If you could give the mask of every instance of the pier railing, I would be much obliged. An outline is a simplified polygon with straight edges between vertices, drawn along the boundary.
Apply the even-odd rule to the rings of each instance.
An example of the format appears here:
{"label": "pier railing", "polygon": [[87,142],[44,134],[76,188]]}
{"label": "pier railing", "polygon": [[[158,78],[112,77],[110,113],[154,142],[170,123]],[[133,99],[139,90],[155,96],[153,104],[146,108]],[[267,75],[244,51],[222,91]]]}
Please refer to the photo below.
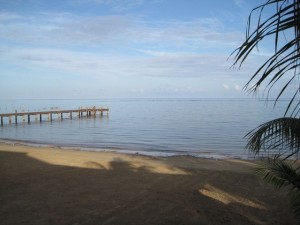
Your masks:
{"label": "pier railing", "polygon": [[73,114],[78,117],[76,118],[87,117],[91,117],[94,116],[95,118],[98,112],[102,117],[104,112],[109,113],[109,108],[99,108],[93,107],[82,108],[71,110],[53,110],[47,111],[25,112],[17,112],[17,110],[13,113],[6,113],[0,114],[1,126],[5,125],[4,124],[4,118],[7,117],[9,122],[7,123],[12,124],[12,118],[14,118],[14,124],[18,124],[19,120],[17,119],[22,116],[22,122],[25,122],[27,117],[27,123],[31,123],[31,117],[35,115],[35,121],[39,121],[42,122],[43,120],[43,115],[48,115],[48,121],[52,121],[54,119],[53,115],[58,115],[59,120],[63,120],[65,114],[67,114],[69,119],[73,119]]}

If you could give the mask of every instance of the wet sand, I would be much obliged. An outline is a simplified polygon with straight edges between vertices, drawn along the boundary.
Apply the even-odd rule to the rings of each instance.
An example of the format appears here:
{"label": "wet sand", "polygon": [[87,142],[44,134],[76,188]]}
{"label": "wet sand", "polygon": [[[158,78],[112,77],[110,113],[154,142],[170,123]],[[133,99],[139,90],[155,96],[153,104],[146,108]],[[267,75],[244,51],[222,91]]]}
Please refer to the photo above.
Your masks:
{"label": "wet sand", "polygon": [[124,225],[131,224],[155,225],[164,224],[168,225],[211,224],[296,224],[288,204],[285,193],[276,191],[253,174],[254,161],[204,159],[185,156],[171,157],[154,157],[106,152],[88,152],[55,148],[46,148],[16,145],[0,144],[0,198],[1,202],[0,211],[0,218],[1,224],[67,224],[120,224]]}

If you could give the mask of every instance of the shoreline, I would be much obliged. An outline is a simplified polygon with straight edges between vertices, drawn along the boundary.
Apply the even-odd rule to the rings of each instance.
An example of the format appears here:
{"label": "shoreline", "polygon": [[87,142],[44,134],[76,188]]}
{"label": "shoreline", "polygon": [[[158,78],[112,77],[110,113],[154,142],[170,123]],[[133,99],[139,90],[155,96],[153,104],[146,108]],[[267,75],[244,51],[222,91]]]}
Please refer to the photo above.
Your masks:
{"label": "shoreline", "polygon": [[6,139],[0,139],[0,144],[16,145],[34,147],[38,147],[43,148],[47,147],[68,150],[74,150],[88,152],[114,152],[122,154],[137,155],[147,156],[160,157],[170,157],[183,156],[199,158],[208,159],[237,159],[250,161],[257,160],[254,155],[250,154],[246,156],[233,156],[226,154],[214,153],[207,151],[200,152],[178,151],[170,151],[154,150],[148,151],[144,150],[140,150],[109,148],[87,147],[89,146],[82,147],[76,146],[60,145],[56,145],[44,143],[40,143],[36,142],[20,140]]}
{"label": "shoreline", "polygon": [[[116,157],[123,158],[129,161],[135,159],[148,160],[152,160],[165,162],[169,161],[171,162],[175,159],[176,163],[179,159],[183,160],[185,159],[191,163],[190,165],[186,165],[187,169],[189,166],[194,167],[193,163],[203,162],[207,161],[210,162],[222,162],[227,164],[234,163],[246,165],[252,167],[256,165],[255,160],[251,160],[236,158],[211,158],[198,157],[191,155],[182,155],[162,156],[141,154],[133,153],[129,153],[125,151],[112,150],[108,149],[98,149],[94,151],[82,150],[78,148],[68,147],[62,147],[50,145],[35,144],[31,143],[13,142],[8,142],[10,143],[0,141],[0,152],[2,151],[1,149],[6,149],[9,151],[16,152],[25,153],[29,155],[40,155],[44,157],[48,157],[47,154],[62,155],[70,155],[71,158],[73,155],[80,156],[89,157],[91,156],[100,157],[104,155],[111,157]],[[248,170],[247,166],[243,169]],[[200,163],[198,166],[201,167]]]}

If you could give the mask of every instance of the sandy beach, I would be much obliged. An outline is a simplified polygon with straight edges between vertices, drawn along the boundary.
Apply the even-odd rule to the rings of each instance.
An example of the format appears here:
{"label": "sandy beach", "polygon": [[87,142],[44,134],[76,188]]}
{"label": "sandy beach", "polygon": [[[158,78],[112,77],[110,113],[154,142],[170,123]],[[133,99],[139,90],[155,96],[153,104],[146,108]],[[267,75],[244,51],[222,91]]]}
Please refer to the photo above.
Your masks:
{"label": "sandy beach", "polygon": [[205,159],[182,156],[165,158],[122,154],[110,152],[88,152],[55,148],[0,144],[0,165],[1,195],[0,218],[1,224],[116,224],[168,224],[173,225],[206,224],[296,224],[284,193],[276,191],[253,174],[254,161],[249,161],[229,159],[225,160]]}

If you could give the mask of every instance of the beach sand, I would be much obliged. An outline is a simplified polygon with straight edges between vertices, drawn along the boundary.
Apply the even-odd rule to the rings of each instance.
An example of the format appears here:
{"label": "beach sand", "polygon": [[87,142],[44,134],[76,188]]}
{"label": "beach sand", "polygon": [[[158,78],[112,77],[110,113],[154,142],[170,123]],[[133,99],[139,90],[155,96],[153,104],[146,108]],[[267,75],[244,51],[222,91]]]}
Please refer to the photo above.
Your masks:
{"label": "beach sand", "polygon": [[278,224],[287,225],[296,223],[290,210],[285,193],[276,191],[253,174],[254,161],[205,159],[182,156],[165,158],[123,154],[108,152],[88,152],[55,148],[0,144],[0,198],[1,202],[0,211],[0,218],[1,224],[47,224],[51,225],[70,224],[116,224],[125,225],[129,224],[154,225],[164,224],[181,225],[195,224],[199,225],[220,224]]}

